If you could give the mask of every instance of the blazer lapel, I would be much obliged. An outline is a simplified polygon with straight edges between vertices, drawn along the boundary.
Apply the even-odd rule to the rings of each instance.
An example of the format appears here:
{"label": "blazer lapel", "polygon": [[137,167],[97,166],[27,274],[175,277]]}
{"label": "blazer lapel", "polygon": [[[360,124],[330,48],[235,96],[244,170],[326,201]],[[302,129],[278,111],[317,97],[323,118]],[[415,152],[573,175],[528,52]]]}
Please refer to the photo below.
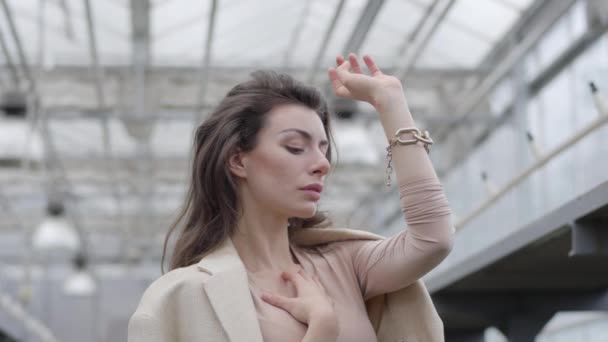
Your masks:
{"label": "blazer lapel", "polygon": [[211,278],[205,282],[204,288],[216,314],[228,336],[230,341],[244,341],[263,342],[262,336],[255,307],[250,293],[246,271],[230,238],[228,238],[221,247],[203,258],[198,264],[199,269],[210,274]]}

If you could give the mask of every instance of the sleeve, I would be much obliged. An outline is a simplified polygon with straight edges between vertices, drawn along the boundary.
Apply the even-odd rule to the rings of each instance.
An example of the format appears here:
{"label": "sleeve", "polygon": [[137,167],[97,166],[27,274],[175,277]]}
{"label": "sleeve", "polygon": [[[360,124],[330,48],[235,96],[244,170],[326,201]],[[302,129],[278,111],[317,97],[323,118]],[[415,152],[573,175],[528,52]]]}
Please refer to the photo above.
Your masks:
{"label": "sleeve", "polygon": [[145,313],[137,312],[129,319],[128,330],[128,342],[163,342],[176,341],[170,337],[167,327],[154,317]]}
{"label": "sleeve", "polygon": [[400,205],[406,219],[409,228],[388,239],[382,240],[370,240],[352,242],[347,245],[346,249],[352,260],[354,271],[359,283],[363,296],[366,300],[379,294],[396,291],[409,285],[417,280],[436,266],[447,256],[453,246],[454,232],[450,207],[442,187],[437,177],[412,180],[400,186]]}

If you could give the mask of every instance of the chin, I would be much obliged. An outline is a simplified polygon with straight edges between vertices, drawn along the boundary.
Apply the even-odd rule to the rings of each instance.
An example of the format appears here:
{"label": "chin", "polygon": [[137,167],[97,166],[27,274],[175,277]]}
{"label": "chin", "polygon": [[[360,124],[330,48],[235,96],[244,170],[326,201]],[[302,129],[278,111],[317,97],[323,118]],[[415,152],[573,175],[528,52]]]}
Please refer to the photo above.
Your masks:
{"label": "chin", "polygon": [[293,211],[292,217],[296,217],[304,219],[310,218],[314,216],[316,214],[317,210],[317,204],[313,203],[310,204],[306,206],[303,206]]}

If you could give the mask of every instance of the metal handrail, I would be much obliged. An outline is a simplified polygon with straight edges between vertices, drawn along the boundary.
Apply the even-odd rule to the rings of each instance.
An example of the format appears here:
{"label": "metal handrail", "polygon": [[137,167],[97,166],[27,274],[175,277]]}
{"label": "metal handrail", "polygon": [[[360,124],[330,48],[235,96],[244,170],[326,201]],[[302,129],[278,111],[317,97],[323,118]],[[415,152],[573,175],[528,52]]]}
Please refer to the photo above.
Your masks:
{"label": "metal handrail", "polygon": [[15,300],[7,294],[0,292],[0,308],[14,318],[22,322],[23,322],[23,327],[42,341],[47,342],[58,342],[57,337],[53,335],[52,331],[42,322],[27,313],[27,311]]}

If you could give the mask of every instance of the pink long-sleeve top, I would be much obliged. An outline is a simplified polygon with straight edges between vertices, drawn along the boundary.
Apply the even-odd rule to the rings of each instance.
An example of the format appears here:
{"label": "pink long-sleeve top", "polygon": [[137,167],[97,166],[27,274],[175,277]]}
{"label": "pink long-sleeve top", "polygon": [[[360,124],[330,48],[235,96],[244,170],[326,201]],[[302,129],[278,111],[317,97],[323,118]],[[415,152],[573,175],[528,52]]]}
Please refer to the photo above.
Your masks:
{"label": "pink long-sleeve top", "polygon": [[[338,342],[364,342],[377,341],[376,335],[367,315],[365,300],[380,294],[395,291],[407,286],[423,276],[442,261],[447,255],[453,243],[454,232],[450,208],[442,187],[436,177],[410,181],[400,186],[400,204],[409,228],[388,239],[380,240],[355,240],[333,243],[314,251],[292,245],[291,250],[299,264],[294,270],[301,267],[309,274],[316,274],[334,303],[340,326]],[[252,295],[265,342],[302,341],[308,326],[297,321],[287,312],[263,301],[260,296],[265,289],[258,287],[255,280],[266,276],[262,271],[255,274],[249,274],[249,287]],[[296,291],[292,284],[286,282],[285,287],[290,297],[296,297]]]}

